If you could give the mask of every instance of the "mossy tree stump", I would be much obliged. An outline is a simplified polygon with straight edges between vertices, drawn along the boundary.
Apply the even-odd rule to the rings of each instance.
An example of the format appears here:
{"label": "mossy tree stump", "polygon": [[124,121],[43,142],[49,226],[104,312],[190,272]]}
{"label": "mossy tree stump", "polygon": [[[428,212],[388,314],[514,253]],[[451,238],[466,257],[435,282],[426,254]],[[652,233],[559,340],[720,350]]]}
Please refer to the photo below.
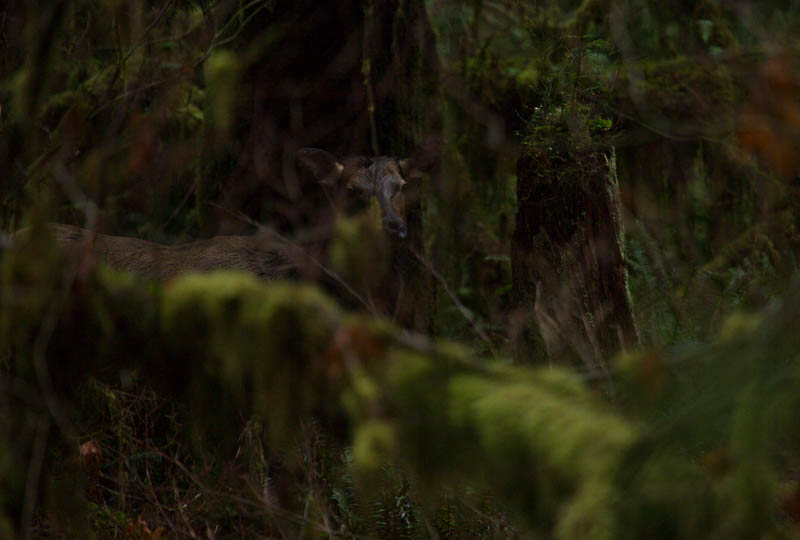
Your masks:
{"label": "mossy tree stump", "polygon": [[526,314],[526,329],[517,349],[517,360],[527,361],[536,356],[546,356],[552,362],[566,362],[580,365],[595,374],[608,376],[608,362],[615,352],[638,345],[638,335],[628,290],[620,215],[620,201],[613,146],[577,145],[567,142],[559,144],[535,144],[518,162],[518,209],[511,250],[514,288],[517,302]]}

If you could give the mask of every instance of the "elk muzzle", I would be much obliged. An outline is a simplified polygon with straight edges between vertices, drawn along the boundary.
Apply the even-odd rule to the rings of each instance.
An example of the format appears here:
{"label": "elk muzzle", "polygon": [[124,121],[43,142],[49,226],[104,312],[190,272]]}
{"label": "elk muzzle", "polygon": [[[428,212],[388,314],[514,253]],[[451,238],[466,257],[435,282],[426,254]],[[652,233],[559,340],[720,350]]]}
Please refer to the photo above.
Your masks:
{"label": "elk muzzle", "polygon": [[395,215],[385,214],[382,220],[383,228],[391,235],[402,240],[406,238],[407,234],[406,224],[402,219]]}

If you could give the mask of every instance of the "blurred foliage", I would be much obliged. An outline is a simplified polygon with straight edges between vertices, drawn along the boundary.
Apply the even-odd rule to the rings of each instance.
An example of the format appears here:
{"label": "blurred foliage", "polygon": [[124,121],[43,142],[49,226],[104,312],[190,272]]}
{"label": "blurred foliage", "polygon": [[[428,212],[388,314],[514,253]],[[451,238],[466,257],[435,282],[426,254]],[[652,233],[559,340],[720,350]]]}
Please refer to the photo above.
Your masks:
{"label": "blurred foliage", "polygon": [[[492,238],[491,244],[469,242],[455,251],[465,261],[451,278],[469,284],[461,298],[495,325],[505,317],[478,300],[498,290],[494,284],[481,282],[488,258],[506,251],[511,230],[504,222],[515,201],[492,198],[492,191],[508,197],[512,175],[518,142],[530,146],[584,144],[591,132],[600,145],[614,143],[626,221],[631,284],[646,340],[665,346],[682,338],[703,336],[742,301],[753,308],[778,291],[796,268],[795,235],[780,233],[770,244],[747,242],[755,229],[768,228],[774,213],[791,212],[790,223],[796,223],[797,161],[797,42],[798,8],[795,2],[723,4],[715,2],[656,5],[638,0],[530,3],[510,0],[430,1],[429,5],[446,71],[445,86],[452,114],[447,151],[459,149],[460,158],[446,159],[456,206],[476,209],[467,238]],[[732,274],[709,287],[703,269],[731,243],[738,243],[738,260],[727,260]],[[749,283],[750,292],[730,296],[737,283]],[[450,318],[445,333],[458,323]],[[477,248],[483,255],[464,255]],[[701,305],[682,305],[698,298]]]}
{"label": "blurred foliage", "polygon": [[[403,26],[424,2],[291,2],[280,0],[9,1],[0,13],[0,229],[30,228],[27,236],[0,240],[0,537],[137,538],[191,537],[482,538],[797,538],[800,515],[797,404],[800,299],[797,276],[800,154],[800,4],[794,1],[653,3],[642,0],[425,0],[441,71],[436,89],[416,77],[434,70],[431,58],[398,75],[388,64],[407,50],[423,50],[424,31]],[[434,298],[411,298],[434,307],[431,338],[409,333],[378,317],[347,314],[338,304],[352,295],[332,299],[309,283],[263,283],[245,274],[193,275],[160,285],[104,267],[95,252],[61,252],[47,233],[47,220],[167,242],[243,229],[258,221],[304,239],[321,233],[296,215],[320,210],[293,173],[293,149],[314,143],[333,151],[408,154],[421,129],[442,129],[441,170],[424,190],[414,233],[425,239],[419,262],[438,282]],[[614,145],[624,214],[626,267],[644,347],[614,360],[611,397],[601,392],[591,374],[542,366],[513,366],[505,360],[528,315],[513,305],[509,247],[516,208],[516,164],[521,155],[567,154],[599,145]],[[339,220],[324,253],[309,253],[372,313],[393,313],[382,302],[397,273],[397,258],[381,230],[374,207]],[[385,37],[390,45],[373,65],[358,55]],[[575,163],[540,171],[561,178]]]}
{"label": "blurred foliage", "polygon": [[[607,405],[575,373],[552,368],[529,368],[482,362],[461,347],[410,336],[370,317],[344,316],[329,299],[307,286],[263,283],[246,274],[224,273],[185,276],[162,288],[96,266],[65,276],[59,266],[32,278],[9,271],[39,256],[35,245],[15,247],[4,259],[3,291],[54,287],[60,301],[38,305],[4,297],[4,349],[14,353],[4,361],[3,439],[10,445],[3,467],[5,513],[13,516],[15,500],[26,506],[33,488],[46,503],[30,516],[35,534],[144,530],[188,534],[206,527],[219,537],[307,530],[312,534],[426,537],[457,504],[440,486],[458,486],[468,501],[486,490],[496,501],[484,511],[468,510],[452,525],[465,536],[472,526],[489,538],[512,533],[496,516],[501,508],[524,530],[559,538],[699,538],[721,534],[751,537],[769,533],[782,537],[791,530],[798,434],[792,411],[796,407],[798,288],[758,315],[730,320],[717,340],[682,351],[630,353],[618,363],[618,403]],[[39,476],[15,485],[13,471],[41,471]],[[25,417],[41,427],[27,435]],[[26,318],[33,308],[46,312],[40,317]],[[54,437],[43,453],[40,438]],[[64,500],[71,500],[73,511],[63,513]],[[93,432],[75,431],[93,424]]]}

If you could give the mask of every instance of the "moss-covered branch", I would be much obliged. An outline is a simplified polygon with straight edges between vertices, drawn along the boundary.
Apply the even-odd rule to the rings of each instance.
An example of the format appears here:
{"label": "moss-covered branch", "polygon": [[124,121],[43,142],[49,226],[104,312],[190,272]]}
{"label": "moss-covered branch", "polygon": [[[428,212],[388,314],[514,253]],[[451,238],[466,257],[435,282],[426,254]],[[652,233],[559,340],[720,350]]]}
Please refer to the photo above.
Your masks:
{"label": "moss-covered branch", "polygon": [[[237,439],[241,418],[262,418],[268,447],[291,463],[290,447],[300,427],[315,419],[352,448],[354,469],[367,497],[376,472],[392,461],[410,472],[422,494],[457,485],[487,489],[529,529],[559,538],[698,538],[721,528],[763,529],[775,509],[763,499],[774,492],[774,482],[761,482],[758,501],[741,493],[741,482],[752,482],[752,471],[774,468],[766,445],[756,454],[749,453],[753,436],[769,437],[774,414],[766,396],[786,396],[772,391],[769,373],[754,366],[749,353],[729,365],[730,383],[750,381],[747,397],[728,414],[709,416],[708,421],[730,423],[715,441],[729,441],[738,462],[726,473],[709,472],[684,453],[690,445],[686,420],[662,435],[613,411],[574,374],[550,368],[531,369],[484,363],[464,349],[401,333],[385,322],[344,315],[329,299],[311,287],[287,284],[266,284],[247,274],[225,273],[186,276],[167,284],[163,290],[125,275],[93,269],[91,260],[71,257],[31,272],[34,245],[17,245],[4,257],[2,290],[4,387],[26,387],[60,407],[67,418],[74,419],[89,376],[111,382],[126,378],[155,387],[183,405],[198,449]],[[647,410],[674,394],[675,380],[646,356],[630,358],[623,366],[620,391],[629,413]],[[704,351],[712,368],[749,342],[754,356],[767,343],[747,333]],[[27,463],[30,449],[17,435],[24,426],[1,425],[11,458],[2,463]],[[47,418],[54,412],[30,407],[32,403],[12,393],[3,408]],[[792,346],[791,325],[781,324],[768,335],[785,352]],[[724,501],[735,501],[745,521],[718,510]],[[655,537],[649,516],[662,525]],[[679,399],[705,403],[688,392]],[[626,389],[652,388],[647,396]],[[42,383],[41,359],[50,385]],[[794,311],[780,314],[788,322]]]}

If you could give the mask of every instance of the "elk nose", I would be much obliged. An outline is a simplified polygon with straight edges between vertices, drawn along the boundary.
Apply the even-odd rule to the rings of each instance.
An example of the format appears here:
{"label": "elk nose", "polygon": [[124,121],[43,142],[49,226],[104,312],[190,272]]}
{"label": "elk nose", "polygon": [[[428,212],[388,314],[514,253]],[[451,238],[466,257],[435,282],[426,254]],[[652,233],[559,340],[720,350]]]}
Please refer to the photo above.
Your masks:
{"label": "elk nose", "polygon": [[397,237],[400,239],[404,239],[407,235],[406,225],[401,219],[397,218],[390,218],[388,217],[383,220],[383,225],[385,230],[392,235]]}

